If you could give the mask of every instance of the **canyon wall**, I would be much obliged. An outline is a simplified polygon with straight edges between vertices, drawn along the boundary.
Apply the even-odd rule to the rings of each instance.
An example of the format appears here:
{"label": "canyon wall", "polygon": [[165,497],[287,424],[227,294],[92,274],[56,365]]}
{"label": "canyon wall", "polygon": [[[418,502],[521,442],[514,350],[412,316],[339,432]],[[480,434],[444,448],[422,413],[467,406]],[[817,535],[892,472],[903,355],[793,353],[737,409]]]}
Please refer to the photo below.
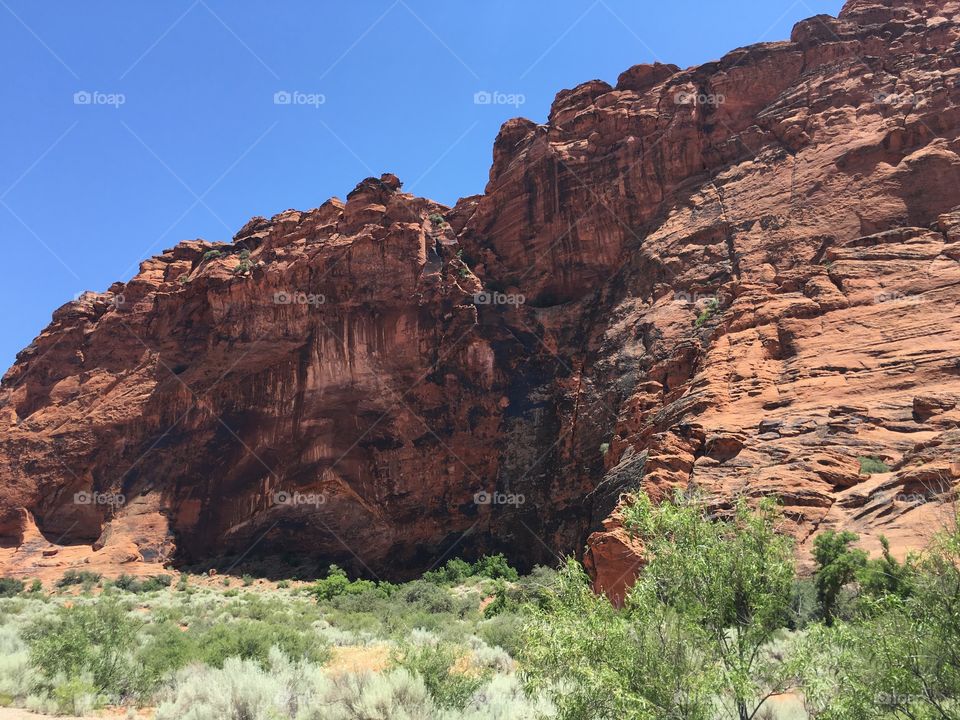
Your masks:
{"label": "canyon wall", "polygon": [[822,15],[797,24],[789,41],[758,44],[689,70],[659,63],[626,69],[614,87],[598,79],[558,93],[546,124],[511,119],[500,130],[486,192],[448,207],[404,193],[397,177],[367,178],[343,202],[251,220],[230,243],[185,242],[142,264],[136,278],[65,305],[4,378],[0,395],[0,557],[4,571],[26,575],[89,564],[115,572],[148,572],[159,563],[233,563],[258,556],[342,564],[361,574],[410,578],[452,555],[502,551],[524,569],[568,553],[582,555],[600,590],[622,597],[643,552],[621,528],[616,510],[624,493],[703,492],[720,514],[739,496],[778,495],[804,558],[812,534],[825,527],[853,528],[871,550],[885,534],[900,554],[923,545],[950,513],[960,462],[960,1],[851,0],[837,18]]}

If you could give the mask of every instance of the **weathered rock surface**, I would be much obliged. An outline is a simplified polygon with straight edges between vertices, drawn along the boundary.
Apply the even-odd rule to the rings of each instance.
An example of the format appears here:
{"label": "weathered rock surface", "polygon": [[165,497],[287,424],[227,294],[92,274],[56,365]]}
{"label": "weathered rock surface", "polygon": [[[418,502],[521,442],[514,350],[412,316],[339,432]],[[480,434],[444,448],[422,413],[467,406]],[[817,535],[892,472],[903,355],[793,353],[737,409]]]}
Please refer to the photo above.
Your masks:
{"label": "weathered rock surface", "polygon": [[[112,568],[260,554],[293,554],[394,578],[422,571],[451,554],[504,551],[522,566],[583,549],[598,589],[620,598],[641,561],[641,551],[618,523],[620,495],[642,488],[660,497],[676,488],[701,490],[721,512],[739,495],[779,494],[803,550],[817,528],[844,527],[860,532],[868,549],[885,533],[899,553],[923,545],[947,513],[960,470],[960,1],[852,0],[836,19],[822,15],[797,24],[789,41],[754,45],[689,71],[662,64],[627,69],[614,87],[597,79],[558,94],[546,125],[511,119],[497,137],[487,191],[450,209],[403,193],[394,176],[364,180],[346,201],[250,221],[230,245],[188,241],[145,263],[134,280],[66,305],[6,376],[0,394],[0,558],[12,573],[87,561]],[[861,457],[883,460],[890,472],[861,474]],[[93,502],[76,502],[74,493],[95,493]]]}

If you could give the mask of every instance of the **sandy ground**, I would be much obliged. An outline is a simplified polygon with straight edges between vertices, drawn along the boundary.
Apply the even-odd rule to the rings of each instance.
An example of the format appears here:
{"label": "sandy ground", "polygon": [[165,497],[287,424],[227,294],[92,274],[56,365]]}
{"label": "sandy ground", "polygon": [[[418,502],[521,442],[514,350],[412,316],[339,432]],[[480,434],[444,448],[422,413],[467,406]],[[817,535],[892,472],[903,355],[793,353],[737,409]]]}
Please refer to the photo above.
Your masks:
{"label": "sandy ground", "polygon": [[[13,708],[0,708],[0,720],[89,720],[94,717],[100,720],[125,720],[127,715],[125,710],[105,710],[101,714],[81,718],[73,716],[53,716],[34,713],[24,710]],[[146,711],[141,711],[137,716],[139,720],[148,720],[153,717],[152,712]]]}

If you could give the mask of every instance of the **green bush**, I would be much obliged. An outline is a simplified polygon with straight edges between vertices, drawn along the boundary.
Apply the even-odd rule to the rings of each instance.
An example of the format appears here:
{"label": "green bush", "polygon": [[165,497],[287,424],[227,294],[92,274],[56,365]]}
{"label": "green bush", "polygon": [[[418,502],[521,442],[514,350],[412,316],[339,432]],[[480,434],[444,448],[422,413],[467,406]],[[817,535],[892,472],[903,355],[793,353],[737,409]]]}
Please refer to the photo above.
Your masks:
{"label": "green bush", "polygon": [[711,298],[704,309],[699,314],[695,322],[695,326],[698,330],[715,315],[720,309],[719,301],[715,298]]}
{"label": "green bush", "polygon": [[811,659],[810,670],[805,677],[803,692],[816,717],[825,720],[846,720],[856,718],[956,718],[960,713],[960,663],[956,658],[960,644],[960,531],[955,527],[939,534],[926,552],[909,563],[909,575],[908,592],[891,591],[878,597],[864,597],[861,602],[867,608],[850,622],[838,620],[830,627],[814,628],[805,644]]}
{"label": "green bush", "polygon": [[68,607],[60,606],[52,617],[39,618],[24,629],[23,637],[28,642],[31,662],[38,670],[48,686],[54,688],[57,677],[62,676],[70,680],[81,680],[89,677],[95,692],[114,698],[124,697],[133,691],[133,671],[126,659],[136,644],[139,624],[130,617],[125,607],[112,598],[101,598],[95,602]]}
{"label": "green bush", "polygon": [[442,708],[462,709],[471,697],[483,684],[489,673],[467,673],[463,669],[455,667],[459,659],[466,654],[463,650],[449,644],[423,645],[408,644],[396,652],[393,657],[394,664],[421,678],[435,703]]}
{"label": "green bush", "polygon": [[223,257],[223,252],[217,249],[211,249],[213,250],[206,251],[202,257],[202,261],[206,261]]}
{"label": "green bush", "polygon": [[880,458],[872,456],[858,456],[858,460],[860,464],[860,472],[867,475],[891,472],[892,468],[888,465]]}
{"label": "green bush", "polygon": [[168,575],[162,575],[152,576],[140,581],[135,577],[123,574],[112,583],[116,588],[133,593],[145,593],[163,589],[169,587],[172,583],[172,577]]}
{"label": "green bush", "polygon": [[25,584],[22,580],[8,577],[2,577],[0,580],[0,598],[9,597],[13,597],[23,592]]}
{"label": "green bush", "polygon": [[482,557],[476,562],[472,564],[460,558],[453,558],[440,568],[425,573],[422,579],[433,583],[453,585],[475,577],[482,577],[490,579],[503,579],[515,582],[519,576],[518,572],[510,566],[503,554],[495,555]]}
{"label": "green bush", "polygon": [[292,624],[275,623],[249,620],[238,620],[233,622],[216,624],[197,638],[203,661],[212,666],[221,668],[227,658],[236,657],[265,663],[271,647],[275,646],[292,659],[303,659],[318,663],[326,662],[329,657],[329,648],[316,634],[309,630],[305,632]]}
{"label": "green bush", "polygon": [[377,587],[376,583],[366,580],[358,580],[350,581],[345,572],[336,565],[331,565],[326,577],[316,582],[307,592],[313,596],[318,602],[329,601],[341,595],[358,595],[372,591]]}
{"label": "green bush", "polygon": [[64,574],[56,583],[56,587],[61,588],[77,585],[81,585],[84,589],[88,590],[100,583],[103,575],[89,571],[85,571],[67,570]]}

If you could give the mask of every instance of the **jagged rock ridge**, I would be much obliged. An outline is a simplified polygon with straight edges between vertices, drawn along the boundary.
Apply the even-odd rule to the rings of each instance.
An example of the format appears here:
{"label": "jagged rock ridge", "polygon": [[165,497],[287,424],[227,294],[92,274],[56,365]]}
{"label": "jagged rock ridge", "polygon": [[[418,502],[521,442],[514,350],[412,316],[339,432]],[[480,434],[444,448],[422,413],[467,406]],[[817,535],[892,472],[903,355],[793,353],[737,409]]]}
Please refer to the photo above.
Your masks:
{"label": "jagged rock ridge", "polygon": [[[395,176],[366,179],[342,202],[250,221],[230,244],[186,242],[144,263],[135,279],[65,306],[5,377],[0,395],[0,536],[0,558],[13,573],[89,561],[114,569],[251,554],[307,555],[387,577],[410,576],[454,553],[505,552],[523,567],[583,548],[598,588],[619,596],[633,575],[640,553],[619,526],[616,509],[620,494],[641,488],[660,496],[677,488],[702,490],[721,512],[737,494],[778,494],[801,542],[822,526],[851,527],[872,547],[883,532],[900,552],[922,545],[946,509],[960,473],[960,210],[960,49],[960,2],[852,0],[837,18],[821,16],[797,24],[790,40],[737,49],[716,62],[685,70],[662,64],[632,67],[612,86],[597,79],[558,94],[546,124],[511,119],[497,138],[487,191],[449,208],[403,193]],[[865,475],[859,457],[883,460],[890,471]]]}

